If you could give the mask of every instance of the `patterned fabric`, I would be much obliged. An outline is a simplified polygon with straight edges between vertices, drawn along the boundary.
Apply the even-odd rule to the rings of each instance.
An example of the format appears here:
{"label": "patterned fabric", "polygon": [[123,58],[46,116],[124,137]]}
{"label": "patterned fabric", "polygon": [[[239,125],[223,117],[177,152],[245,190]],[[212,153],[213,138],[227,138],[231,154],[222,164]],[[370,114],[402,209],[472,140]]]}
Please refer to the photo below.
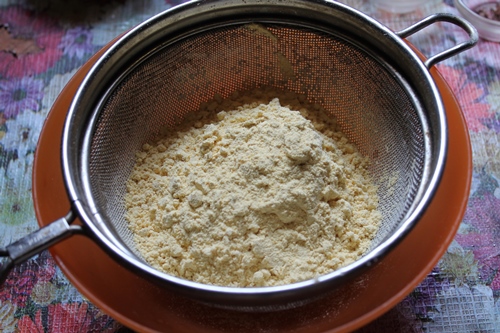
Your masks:
{"label": "patterned fabric", "polygon": [[[178,4],[177,0],[134,1],[130,0],[88,1],[44,0],[40,1],[0,0],[0,245],[6,245],[37,228],[31,193],[31,176],[33,156],[44,120],[59,93],[78,68],[92,55],[116,36],[155,14]],[[473,181],[468,208],[455,239],[437,266],[417,288],[393,309],[360,331],[367,332],[500,332],[500,44],[481,40],[477,47],[437,65],[461,105],[467,122],[473,148]],[[128,330],[88,301],[70,284],[47,251],[14,268],[0,289],[0,332],[124,332]],[[447,12],[458,14],[451,1],[431,1],[409,14],[392,14],[378,10],[370,2],[359,0],[343,1],[369,14],[395,30],[406,27],[430,13]],[[467,38],[459,28],[444,24],[437,33],[422,31],[409,39],[425,54],[430,56]]]}

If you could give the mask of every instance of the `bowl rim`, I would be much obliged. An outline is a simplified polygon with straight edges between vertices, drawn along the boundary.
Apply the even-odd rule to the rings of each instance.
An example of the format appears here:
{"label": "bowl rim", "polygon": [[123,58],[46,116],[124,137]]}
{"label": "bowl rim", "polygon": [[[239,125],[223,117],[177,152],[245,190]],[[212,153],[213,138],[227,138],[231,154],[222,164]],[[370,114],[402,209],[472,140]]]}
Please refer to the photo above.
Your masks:
{"label": "bowl rim", "polygon": [[[485,24],[497,26],[500,28],[500,21],[498,21],[486,18],[485,17],[478,14],[469,7],[462,1],[464,0],[454,0],[454,2],[458,10],[464,15],[464,13],[470,15],[466,17],[466,19],[473,20],[477,20]],[[487,0],[484,2],[480,4],[491,3],[495,3],[499,5],[500,7],[500,1],[491,1]],[[500,32],[498,35],[500,36]]]}

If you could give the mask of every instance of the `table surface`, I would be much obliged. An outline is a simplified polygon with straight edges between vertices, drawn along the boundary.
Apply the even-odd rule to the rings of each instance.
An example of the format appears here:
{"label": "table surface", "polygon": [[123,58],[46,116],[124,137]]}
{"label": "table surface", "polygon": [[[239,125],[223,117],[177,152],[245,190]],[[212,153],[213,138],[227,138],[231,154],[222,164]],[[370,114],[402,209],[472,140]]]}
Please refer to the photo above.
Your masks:
{"label": "table surface", "polygon": [[[33,1],[0,0],[0,245],[4,246],[38,228],[33,207],[31,188],[33,158],[41,128],[57,96],[76,71],[96,52],[116,36],[157,13],[179,4],[178,0],[134,1],[130,0],[100,1],[49,0]],[[500,118],[500,44],[480,40],[476,47],[438,64],[438,68],[458,100],[467,122],[473,153],[473,177],[468,207],[455,239],[438,264],[419,286],[391,310],[360,331],[369,332],[500,332],[500,245],[500,193],[500,152],[499,148]],[[0,289],[0,332],[125,332],[129,330],[88,301],[75,289],[56,265],[49,252],[45,251],[13,269]],[[433,0],[406,14],[398,14],[381,11],[368,1],[350,0],[344,2],[374,17],[396,32],[430,14],[440,12],[458,13],[450,0]],[[419,33],[410,39],[425,55],[432,55],[467,38],[457,28],[444,24],[438,33]]]}

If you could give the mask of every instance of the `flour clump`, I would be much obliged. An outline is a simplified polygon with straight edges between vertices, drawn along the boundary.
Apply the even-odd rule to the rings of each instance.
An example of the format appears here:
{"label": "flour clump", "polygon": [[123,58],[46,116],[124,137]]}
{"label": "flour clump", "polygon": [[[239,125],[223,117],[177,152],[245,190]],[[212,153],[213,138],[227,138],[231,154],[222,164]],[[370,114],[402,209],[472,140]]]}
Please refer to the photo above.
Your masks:
{"label": "flour clump", "polygon": [[214,105],[207,104],[197,116],[153,143],[145,144],[137,155],[136,164],[128,181],[125,201],[130,229],[134,235],[136,247],[146,261],[158,270],[197,282],[216,285],[239,287],[282,285],[313,278],[331,272],[356,260],[369,248],[371,239],[376,235],[381,216],[377,210],[378,198],[368,172],[369,163],[335,126],[334,121],[312,107],[304,109],[305,101],[298,99],[297,112],[275,97],[265,102],[249,103],[241,98],[237,100],[220,100]]}

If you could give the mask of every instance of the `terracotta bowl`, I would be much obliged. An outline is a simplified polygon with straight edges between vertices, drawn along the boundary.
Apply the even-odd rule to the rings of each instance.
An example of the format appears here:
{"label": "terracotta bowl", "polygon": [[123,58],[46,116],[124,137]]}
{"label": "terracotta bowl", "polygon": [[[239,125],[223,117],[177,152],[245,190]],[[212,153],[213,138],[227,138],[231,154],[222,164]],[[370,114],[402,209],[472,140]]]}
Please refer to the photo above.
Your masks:
{"label": "terracotta bowl", "polygon": [[[121,266],[107,255],[95,242],[84,236],[75,236],[52,247],[50,251],[60,268],[71,282],[84,296],[110,316],[132,329],[142,332],[242,332],[346,332],[359,328],[385,313],[411,292],[431,271],[452,241],[464,214],[469,194],[471,175],[471,149],[466,125],[459,106],[449,88],[436,69],[432,68],[431,72],[440,90],[447,112],[449,131],[449,153],[444,175],[435,197],[421,220],[408,236],[376,266],[362,275],[339,288],[328,297],[301,307],[269,313],[245,313],[212,308],[174,294],[153,284]],[[33,175],[33,195],[36,215],[41,227],[68,213],[70,205],[62,178],[60,149],[62,129],[68,107],[79,85],[91,66],[103,51],[93,57],[76,73],[55,102],[42,131],[34,162]]]}

